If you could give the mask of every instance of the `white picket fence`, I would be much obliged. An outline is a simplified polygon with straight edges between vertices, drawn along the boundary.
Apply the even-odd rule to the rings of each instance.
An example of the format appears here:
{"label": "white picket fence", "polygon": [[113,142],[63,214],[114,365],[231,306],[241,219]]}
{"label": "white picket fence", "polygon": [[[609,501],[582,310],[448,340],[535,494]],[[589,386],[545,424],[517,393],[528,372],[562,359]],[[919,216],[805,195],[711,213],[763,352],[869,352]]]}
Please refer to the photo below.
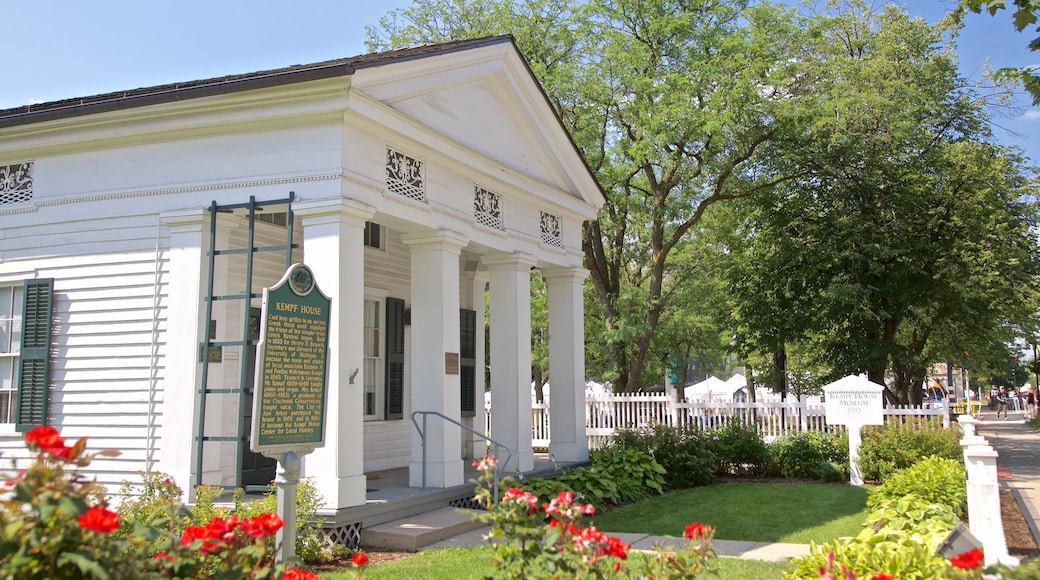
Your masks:
{"label": "white picket fence", "polygon": [[[618,395],[586,397],[586,432],[591,450],[607,444],[619,429],[649,428],[659,424],[700,429],[710,429],[724,425],[729,420],[736,419],[745,425],[755,425],[761,437],[770,443],[785,434],[812,431],[836,432],[844,427],[826,425],[823,404],[794,399],[782,402],[677,402],[665,395],[644,394]],[[905,422],[909,419],[923,418],[949,429],[949,411],[944,407],[930,408],[900,406],[884,408],[886,422],[898,421]],[[547,448],[551,438],[549,404],[535,402],[532,406],[532,443],[535,448]],[[490,410],[485,423],[490,429]]]}

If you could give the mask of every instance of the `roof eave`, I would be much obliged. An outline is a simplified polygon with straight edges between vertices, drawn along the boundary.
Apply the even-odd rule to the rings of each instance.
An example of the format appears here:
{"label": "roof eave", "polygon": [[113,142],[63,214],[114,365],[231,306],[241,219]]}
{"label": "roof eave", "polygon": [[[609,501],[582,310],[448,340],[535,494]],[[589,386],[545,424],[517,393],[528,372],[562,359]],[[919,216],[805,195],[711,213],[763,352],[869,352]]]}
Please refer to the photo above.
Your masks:
{"label": "roof eave", "polygon": [[34,110],[32,105],[23,107],[24,111],[0,117],[0,128],[5,128],[32,124],[153,105],[158,105],[187,100],[279,86],[297,83],[352,75],[355,70],[353,66],[341,64],[331,66],[279,72],[263,76],[246,78],[188,87],[172,88],[166,91],[145,93],[90,102],[90,101],[59,107]]}

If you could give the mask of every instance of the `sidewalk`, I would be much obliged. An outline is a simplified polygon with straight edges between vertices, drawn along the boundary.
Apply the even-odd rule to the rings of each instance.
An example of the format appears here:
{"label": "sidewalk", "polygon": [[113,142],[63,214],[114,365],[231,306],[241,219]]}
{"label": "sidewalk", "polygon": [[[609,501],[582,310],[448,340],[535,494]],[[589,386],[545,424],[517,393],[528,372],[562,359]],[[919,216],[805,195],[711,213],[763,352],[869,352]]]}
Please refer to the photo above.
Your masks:
{"label": "sidewalk", "polygon": [[985,438],[998,454],[997,461],[1000,488],[1013,491],[1036,541],[1040,545],[1040,434],[1025,424],[1022,412],[1012,411],[1010,419],[996,419],[995,412],[987,409],[983,413],[982,422],[977,428],[977,433]]}
{"label": "sidewalk", "polygon": [[[1014,490],[1024,516],[1029,524],[1035,538],[1040,545],[1040,462],[1040,434],[1025,425],[1022,412],[1011,412],[1014,416],[1008,419],[996,419],[994,412],[986,409],[977,430],[999,454],[997,459],[1001,488]],[[767,561],[786,561],[790,558],[809,554],[809,545],[725,540],[714,540],[713,544],[719,556],[724,556]],[[681,539],[629,533],[610,533],[638,550],[651,550],[656,545],[678,545]],[[484,537],[488,531],[487,526],[442,541],[423,548],[430,549],[445,547],[472,547],[485,545]]]}
{"label": "sidewalk", "polygon": [[[716,539],[712,542],[717,555],[758,560],[783,562],[793,557],[798,557],[809,554],[809,545],[803,544],[769,543],[745,541],[721,540]],[[681,538],[653,536],[635,533],[608,533],[609,535],[614,536],[629,544],[633,550],[651,550],[658,546],[670,545],[677,548],[681,543]],[[447,547],[474,547],[486,545],[484,538],[490,528],[484,527],[426,546],[423,550]]]}

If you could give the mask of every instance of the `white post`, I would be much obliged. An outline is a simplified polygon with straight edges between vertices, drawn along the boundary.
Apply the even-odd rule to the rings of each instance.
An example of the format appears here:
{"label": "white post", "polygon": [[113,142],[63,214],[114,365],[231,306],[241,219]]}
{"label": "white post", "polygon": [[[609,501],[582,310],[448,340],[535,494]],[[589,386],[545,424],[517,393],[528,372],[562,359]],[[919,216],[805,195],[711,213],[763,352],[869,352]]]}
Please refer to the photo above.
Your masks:
{"label": "white post", "polygon": [[966,426],[965,435],[961,440],[967,474],[968,525],[971,532],[983,545],[986,567],[998,562],[1011,566],[1018,566],[1019,560],[1008,554],[1002,523],[997,469],[996,464],[998,453],[986,442],[985,438],[975,435],[974,426],[977,422],[972,417],[960,416],[959,421]]}
{"label": "white post", "polygon": [[276,557],[276,562],[292,562],[295,558],[296,526],[296,489],[300,473],[300,459],[294,451],[287,451],[278,460],[279,470],[276,477],[277,491],[276,503],[278,512],[285,524],[276,532],[276,542],[279,547]]}

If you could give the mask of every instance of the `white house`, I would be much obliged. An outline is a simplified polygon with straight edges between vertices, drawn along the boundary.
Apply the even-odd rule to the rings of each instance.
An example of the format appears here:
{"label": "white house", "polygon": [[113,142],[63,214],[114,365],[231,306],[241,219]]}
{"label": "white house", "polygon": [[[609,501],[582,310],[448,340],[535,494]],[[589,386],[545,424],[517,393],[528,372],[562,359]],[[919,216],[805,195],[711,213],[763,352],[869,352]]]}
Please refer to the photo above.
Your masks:
{"label": "white house", "polygon": [[[554,457],[561,462],[586,460],[581,228],[605,201],[600,189],[510,37],[492,37],[0,110],[0,453],[24,456],[21,430],[40,423],[54,425],[67,438],[89,437],[89,449],[117,448],[123,455],[95,460],[90,470],[113,489],[149,470],[170,474],[184,489],[199,485],[265,485],[274,475],[274,463],[249,451],[253,367],[262,288],[273,286],[291,263],[305,263],[332,304],[325,446],[304,458],[303,475],[313,477],[328,506],[342,508],[366,503],[366,472],[408,466],[412,485],[419,485],[421,453],[411,413],[428,410],[471,426],[484,390],[484,295],[489,295],[492,437],[513,450],[510,469],[531,470],[529,278],[535,268],[548,279]],[[426,485],[440,488],[463,484],[463,463],[479,446],[456,425],[431,415]]]}

